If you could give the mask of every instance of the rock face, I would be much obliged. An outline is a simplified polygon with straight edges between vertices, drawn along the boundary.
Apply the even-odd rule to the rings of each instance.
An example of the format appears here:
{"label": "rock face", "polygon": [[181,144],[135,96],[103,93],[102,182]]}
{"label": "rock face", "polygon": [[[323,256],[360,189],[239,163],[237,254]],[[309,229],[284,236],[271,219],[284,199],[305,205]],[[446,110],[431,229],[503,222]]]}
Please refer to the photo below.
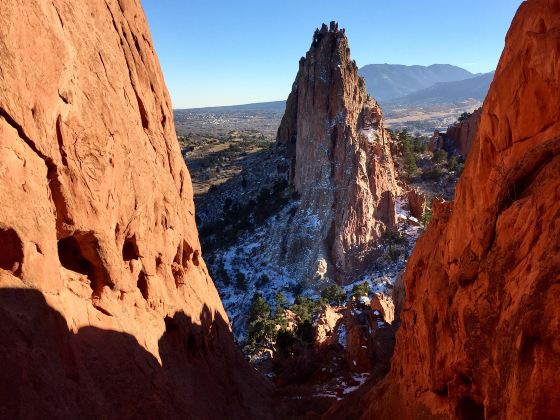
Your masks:
{"label": "rock face", "polygon": [[171,105],[140,3],[136,0],[25,2],[6,0],[0,10],[0,227],[0,361],[6,368],[0,376],[0,418],[48,417],[53,418],[208,417],[231,415],[242,417],[260,416],[255,389],[265,389],[251,374],[234,346],[226,314],[202,258],[194,218],[191,181],[176,140]]}
{"label": "rock face", "polygon": [[481,113],[481,109],[476,109],[468,119],[456,123],[448,128],[445,136],[453,143],[455,147],[462,155],[467,157],[472,147],[476,132],[480,119]]}
{"label": "rock face", "polygon": [[406,297],[390,376],[364,399],[363,418],[386,418],[390,412],[405,418],[427,418],[432,417],[470,419],[495,418],[558,418],[560,411],[560,310],[558,304],[560,296],[560,110],[558,106],[560,95],[560,2],[556,0],[528,0],[521,5],[506,39],[506,46],[481,114],[479,128],[458,187],[454,203],[436,203],[429,229],[419,240],[408,264],[404,278]]}
{"label": "rock face", "polygon": [[440,133],[438,129],[430,139],[428,146],[429,150],[433,152],[438,149],[444,149],[450,152],[458,152],[465,157],[467,157],[472,147],[480,119],[481,113],[481,107],[472,113],[466,120],[456,122],[456,123],[448,127],[446,133]]}
{"label": "rock face", "polygon": [[[364,81],[359,77],[355,63],[350,60],[350,51],[345,33],[333,22],[328,30],[326,25],[316,32],[310,51],[301,59],[299,71],[287,102],[286,112],[278,132],[278,148],[285,151],[290,165],[290,179],[301,198],[301,204],[295,219],[303,221],[292,234],[288,234],[285,259],[290,262],[296,258],[300,266],[316,268],[321,267],[320,273],[333,277],[340,283],[345,283],[374,259],[376,244],[383,232],[395,224],[395,196],[399,193],[390,145],[390,136],[385,132],[381,109],[367,94]],[[304,238],[301,234],[301,227],[309,228]]]}
{"label": "rock face", "polygon": [[412,189],[406,193],[406,197],[410,211],[411,215],[417,219],[421,221],[426,209],[426,198],[421,192],[416,189]]}
{"label": "rock face", "polygon": [[392,324],[394,320],[395,310],[395,306],[392,298],[382,293],[374,293],[370,305],[373,310],[378,312],[383,318],[386,323]]}
{"label": "rock face", "polygon": [[394,344],[394,331],[391,325],[393,314],[389,312],[387,304],[392,307],[392,300],[385,296],[380,296],[387,311],[383,314],[372,301],[371,307],[364,303],[354,299],[349,300],[346,306],[333,308],[327,305],[319,314],[314,323],[314,349],[315,365],[326,370],[333,369],[333,355],[338,356],[339,360],[344,360],[345,369],[350,372],[365,373],[374,370],[387,372],[390,358]]}

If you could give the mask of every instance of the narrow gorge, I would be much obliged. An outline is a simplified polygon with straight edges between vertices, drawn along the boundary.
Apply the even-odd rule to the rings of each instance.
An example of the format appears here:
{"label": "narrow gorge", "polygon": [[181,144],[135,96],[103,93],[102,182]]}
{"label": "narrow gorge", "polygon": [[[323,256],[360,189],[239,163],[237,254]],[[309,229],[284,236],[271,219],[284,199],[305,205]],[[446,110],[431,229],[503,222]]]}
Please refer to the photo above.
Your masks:
{"label": "narrow gorge", "polygon": [[236,176],[196,198],[175,124],[171,101],[140,0],[36,1],[4,0],[0,14],[0,418],[107,419],[157,418],[168,419],[560,419],[560,88],[560,0],[525,0],[512,22],[494,79],[482,108],[424,142],[420,136],[388,129],[380,105],[369,94],[352,58],[346,32],[334,21],[315,30],[308,53],[301,60],[274,142]]}

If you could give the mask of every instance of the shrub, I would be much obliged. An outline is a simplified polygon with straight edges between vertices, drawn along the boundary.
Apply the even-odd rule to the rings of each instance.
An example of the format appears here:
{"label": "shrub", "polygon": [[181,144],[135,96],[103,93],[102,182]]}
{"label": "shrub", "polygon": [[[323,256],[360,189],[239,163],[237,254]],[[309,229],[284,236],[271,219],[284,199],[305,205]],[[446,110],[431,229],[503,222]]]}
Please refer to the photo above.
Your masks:
{"label": "shrub", "polygon": [[358,83],[360,88],[363,89],[365,88],[366,84],[365,79],[363,77],[359,76]]}
{"label": "shrub", "polygon": [[276,294],[275,298],[276,308],[276,314],[278,314],[281,309],[285,309],[287,306],[287,300],[284,294],[280,291]]}
{"label": "shrub", "polygon": [[275,347],[276,354],[282,357],[288,357],[292,355],[292,349],[296,341],[293,332],[289,331],[285,329],[282,329],[277,332]]}
{"label": "shrub", "polygon": [[413,153],[409,151],[406,151],[405,154],[404,166],[406,174],[410,177],[412,177],[417,171],[417,166],[416,159]]}
{"label": "shrub", "polygon": [[352,289],[352,295],[357,298],[364,297],[368,297],[371,291],[370,284],[366,281],[362,282],[364,283],[355,284]]}
{"label": "shrub", "polygon": [[463,167],[463,165],[456,156],[453,156],[449,159],[447,167],[449,171],[458,173],[459,175],[462,171]]}
{"label": "shrub", "polygon": [[290,308],[296,316],[299,324],[300,323],[311,320],[313,316],[320,307],[319,303],[312,300],[311,298],[302,296],[297,296],[295,300],[295,304]]}
{"label": "shrub", "polygon": [[426,152],[427,148],[427,141],[425,137],[420,136],[416,135],[418,136],[415,136],[412,142],[413,149],[415,153],[422,153]]}
{"label": "shrub", "polygon": [[291,293],[296,296],[300,295],[303,291],[304,289],[304,285],[301,283],[297,283],[291,286]]}
{"label": "shrub", "polygon": [[428,225],[432,217],[432,209],[428,207],[425,211],[423,215],[423,225],[426,226]]}
{"label": "shrub", "polygon": [[437,149],[439,150],[434,151],[432,160],[435,162],[442,162],[446,160],[447,160],[447,152],[441,149]]}
{"label": "shrub", "polygon": [[248,347],[251,352],[256,352],[261,349],[269,349],[273,350],[273,346],[276,339],[276,332],[275,323],[271,318],[271,312],[270,307],[262,295],[255,293],[252,300],[252,303],[249,315],[248,338]]}
{"label": "shrub", "polygon": [[327,286],[322,292],[321,297],[328,303],[333,306],[339,306],[344,304],[346,299],[346,295],[345,291],[341,287],[336,284]]}
{"label": "shrub", "polygon": [[422,178],[425,180],[432,181],[438,181],[442,178],[443,173],[441,169],[437,167],[435,167],[428,170],[422,174]]}

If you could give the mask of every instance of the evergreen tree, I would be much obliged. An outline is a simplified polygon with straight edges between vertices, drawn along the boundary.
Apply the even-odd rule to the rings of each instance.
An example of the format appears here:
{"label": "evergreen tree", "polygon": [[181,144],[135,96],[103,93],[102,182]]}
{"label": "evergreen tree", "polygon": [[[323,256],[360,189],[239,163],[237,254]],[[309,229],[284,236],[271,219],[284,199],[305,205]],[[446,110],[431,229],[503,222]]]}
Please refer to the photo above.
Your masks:
{"label": "evergreen tree", "polygon": [[336,284],[327,286],[322,292],[321,295],[326,301],[328,303],[333,306],[339,306],[344,304],[346,299],[346,295],[345,291],[341,287]]}
{"label": "evergreen tree", "polygon": [[276,308],[276,313],[280,312],[281,311],[287,307],[287,300],[284,294],[280,291],[276,294],[275,298]]}
{"label": "evergreen tree", "polygon": [[275,323],[271,317],[271,311],[270,307],[262,295],[256,293],[253,297],[249,316],[248,337],[248,346],[250,351],[255,352],[264,349],[274,350],[273,346],[276,339],[276,332]]}
{"label": "evergreen tree", "polygon": [[371,291],[370,284],[366,281],[362,282],[364,283],[355,284],[352,289],[352,295],[356,297],[357,298],[364,297],[368,297]]}

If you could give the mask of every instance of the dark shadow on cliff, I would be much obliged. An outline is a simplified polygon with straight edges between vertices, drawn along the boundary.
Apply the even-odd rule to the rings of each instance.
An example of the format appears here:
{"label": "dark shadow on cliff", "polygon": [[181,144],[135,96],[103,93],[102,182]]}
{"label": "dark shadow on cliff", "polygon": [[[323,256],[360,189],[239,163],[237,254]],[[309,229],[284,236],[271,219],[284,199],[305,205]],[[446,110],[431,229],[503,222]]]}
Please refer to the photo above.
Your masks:
{"label": "dark shadow on cliff", "polygon": [[181,312],[165,320],[166,330],[158,342],[162,365],[130,334],[91,327],[83,327],[76,333],[70,332],[63,316],[47,304],[41,292],[27,289],[0,289],[0,418],[23,419],[47,418],[66,419],[156,418],[160,419],[181,418],[185,419],[266,418],[273,416],[264,399],[269,390],[267,384],[251,370],[235,346],[226,322],[216,313],[214,319],[208,307],[203,307],[201,325],[192,322],[191,318]]}

